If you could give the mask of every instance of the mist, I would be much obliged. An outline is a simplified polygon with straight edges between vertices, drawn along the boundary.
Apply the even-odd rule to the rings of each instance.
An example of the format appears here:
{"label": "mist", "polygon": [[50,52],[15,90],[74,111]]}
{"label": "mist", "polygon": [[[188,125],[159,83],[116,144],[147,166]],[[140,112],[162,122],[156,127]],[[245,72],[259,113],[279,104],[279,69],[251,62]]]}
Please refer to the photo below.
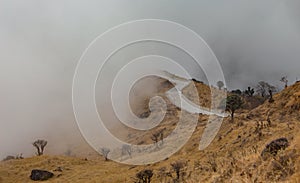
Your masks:
{"label": "mist", "polygon": [[[197,32],[209,45],[219,60],[225,75],[226,82],[229,89],[244,88],[249,85],[255,86],[257,82],[263,80],[282,87],[279,81],[281,77],[287,75],[291,85],[300,75],[299,71],[300,65],[300,4],[298,0],[268,0],[264,1],[254,0],[200,1],[196,0],[186,1],[175,0],[155,1],[114,0],[108,1],[34,1],[0,0],[0,81],[1,85],[0,94],[0,158],[10,154],[24,153],[25,157],[34,154],[34,149],[31,144],[37,138],[45,138],[50,142],[45,152],[58,154],[63,153],[70,148],[79,148],[85,144],[76,124],[72,107],[72,81],[76,66],[82,53],[96,37],[110,28],[128,21],[147,18],[163,19],[177,22]],[[190,68],[193,76],[200,80],[205,80],[204,74]],[[170,51],[167,55],[177,58],[181,58],[180,54],[175,51]]]}

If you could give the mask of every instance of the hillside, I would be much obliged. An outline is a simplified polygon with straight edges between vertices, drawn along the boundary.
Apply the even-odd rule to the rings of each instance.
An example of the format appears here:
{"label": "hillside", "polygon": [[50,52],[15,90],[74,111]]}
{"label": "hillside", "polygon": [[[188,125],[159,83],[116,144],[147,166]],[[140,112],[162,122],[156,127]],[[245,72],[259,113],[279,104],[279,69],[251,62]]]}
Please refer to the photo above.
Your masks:
{"label": "hillside", "polygon": [[[172,156],[158,163],[142,166],[134,166],[121,164],[110,161],[104,161],[100,155],[92,158],[59,156],[48,156],[34,157],[16,160],[11,160],[0,163],[0,183],[15,183],[33,182],[29,179],[30,171],[37,168],[52,171],[56,177],[44,182],[93,182],[97,183],[128,182],[133,182],[133,178],[140,170],[149,169],[153,170],[154,175],[151,182],[173,182],[176,176],[176,174],[170,165],[175,162],[182,163],[182,168],[180,174],[182,178],[180,182],[296,182],[300,182],[300,87],[300,82],[293,85],[274,95],[274,102],[270,104],[267,100],[261,105],[251,110],[239,110],[233,123],[229,118],[225,118],[220,130],[210,146],[203,151],[198,151],[200,138],[206,125],[207,115],[199,115],[198,125],[192,136],[183,148]],[[157,127],[149,131],[143,133],[129,129],[123,135],[128,142],[136,144],[148,144],[152,143],[151,136],[154,132],[165,129],[167,136],[175,128],[180,110],[169,101],[163,94],[172,87],[172,83],[162,79],[156,78],[153,81],[158,83],[156,93],[164,98],[168,106],[167,113],[163,122]],[[277,152],[276,154],[263,157],[261,155],[267,145],[272,141],[284,137],[289,141],[288,147]],[[210,88],[206,85],[200,82],[194,82],[195,85],[200,95],[199,100],[200,104],[206,106],[210,106]],[[138,102],[140,106],[135,108],[135,113],[146,118],[149,114],[148,103],[149,99],[145,98]],[[192,101],[197,96],[189,90],[189,85],[183,91],[184,95]],[[57,169],[61,171],[54,171]]]}

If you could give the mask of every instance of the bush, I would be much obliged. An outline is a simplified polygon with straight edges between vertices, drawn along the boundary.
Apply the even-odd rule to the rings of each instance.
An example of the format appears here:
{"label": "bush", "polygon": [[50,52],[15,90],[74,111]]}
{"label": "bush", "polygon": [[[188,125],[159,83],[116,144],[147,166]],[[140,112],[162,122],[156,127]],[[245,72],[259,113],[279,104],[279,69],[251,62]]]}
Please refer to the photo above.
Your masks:
{"label": "bush", "polygon": [[236,94],[232,95],[231,95],[226,98],[226,99],[221,102],[220,107],[220,108],[224,108],[231,113],[231,119],[233,122],[234,116],[235,111],[241,108],[243,104],[243,102],[242,98],[238,95],[234,95]]}
{"label": "bush", "polygon": [[153,171],[149,169],[145,169],[147,170],[143,170],[141,171],[136,174],[136,180],[133,182],[138,183],[150,183],[151,181],[151,179],[153,175]]}
{"label": "bush", "polygon": [[175,177],[174,182],[179,182],[179,181],[184,179],[184,175],[186,174],[185,170],[187,166],[187,163],[182,161],[177,161],[173,163],[171,163],[171,166],[173,170],[174,170],[176,174],[176,179]]}

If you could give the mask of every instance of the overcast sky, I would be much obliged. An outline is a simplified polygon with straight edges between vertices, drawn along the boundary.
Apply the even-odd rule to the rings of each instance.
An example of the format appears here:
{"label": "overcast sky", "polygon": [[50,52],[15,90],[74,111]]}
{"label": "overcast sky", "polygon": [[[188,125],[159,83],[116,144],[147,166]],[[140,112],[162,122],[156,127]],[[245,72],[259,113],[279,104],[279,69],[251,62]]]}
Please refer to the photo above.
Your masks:
{"label": "overcast sky", "polygon": [[72,128],[76,129],[72,109],[71,97],[72,79],[76,65],[83,51],[93,39],[110,28],[122,23],[133,20],[148,18],[162,19],[174,21],[186,26],[198,33],[210,46],[219,60],[223,69],[228,87],[232,89],[255,85],[258,81],[263,80],[279,85],[278,81],[282,75],[287,75],[290,81],[294,82],[298,76],[300,80],[300,5],[299,0],[225,0],[221,1],[201,0],[109,0],[105,1],[97,0],[84,1],[68,0],[28,0],[24,1],[16,0],[0,0],[0,103],[0,157],[9,153],[27,152],[32,140],[39,137],[48,137],[51,130],[56,130],[55,134],[62,135],[65,129]]}

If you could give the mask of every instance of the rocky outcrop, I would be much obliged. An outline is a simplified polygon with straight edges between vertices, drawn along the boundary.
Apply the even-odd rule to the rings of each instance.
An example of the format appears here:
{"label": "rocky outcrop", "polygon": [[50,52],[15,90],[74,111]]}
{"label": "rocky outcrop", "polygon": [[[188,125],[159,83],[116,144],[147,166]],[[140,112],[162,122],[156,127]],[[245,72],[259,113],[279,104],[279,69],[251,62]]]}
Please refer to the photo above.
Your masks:
{"label": "rocky outcrop", "polygon": [[276,156],[278,152],[278,151],[283,150],[290,145],[289,144],[289,143],[287,139],[285,138],[280,138],[275,140],[274,140],[270,142],[270,143],[266,145],[265,149],[262,151],[261,155],[263,159],[267,159],[268,154],[269,155]]}
{"label": "rocky outcrop", "polygon": [[32,170],[32,171],[30,176],[31,180],[38,181],[43,180],[41,181],[46,180],[47,180],[53,177],[54,175],[54,174],[48,171],[43,170],[39,170],[36,169]]}

